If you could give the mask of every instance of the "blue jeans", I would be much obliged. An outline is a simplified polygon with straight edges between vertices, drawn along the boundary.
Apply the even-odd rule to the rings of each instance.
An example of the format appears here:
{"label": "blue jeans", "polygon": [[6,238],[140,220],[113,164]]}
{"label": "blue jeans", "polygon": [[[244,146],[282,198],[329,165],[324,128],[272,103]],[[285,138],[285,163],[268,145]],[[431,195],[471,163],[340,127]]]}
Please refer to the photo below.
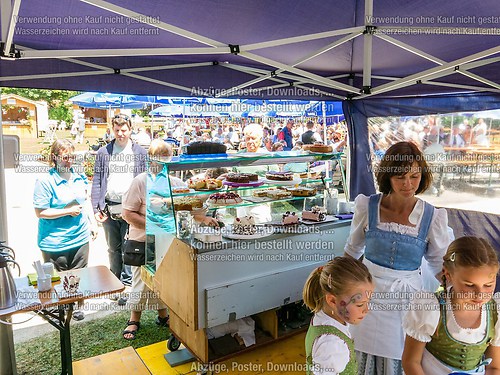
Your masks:
{"label": "blue jeans", "polygon": [[109,217],[103,224],[106,239],[108,246],[108,252],[111,272],[126,285],[131,285],[132,279],[132,272],[130,267],[123,264],[123,246],[128,230],[128,224],[123,220],[113,220]]}

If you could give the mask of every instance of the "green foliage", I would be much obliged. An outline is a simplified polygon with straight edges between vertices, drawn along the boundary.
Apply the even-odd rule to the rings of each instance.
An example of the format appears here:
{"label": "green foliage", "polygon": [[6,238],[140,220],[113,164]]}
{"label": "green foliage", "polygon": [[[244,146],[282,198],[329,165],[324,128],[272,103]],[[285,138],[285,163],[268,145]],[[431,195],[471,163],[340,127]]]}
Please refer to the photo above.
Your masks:
{"label": "green foliage", "polygon": [[95,155],[86,155],[85,159],[83,162],[83,166],[85,175],[88,177],[93,177],[94,173],[95,157],[96,159]]}
{"label": "green foliage", "polygon": [[50,144],[40,150],[39,152],[42,158],[42,160],[48,162],[49,160],[50,150],[52,145]]}
{"label": "green foliage", "polygon": [[65,121],[67,125],[65,129],[70,129],[72,122],[73,124],[73,115],[71,106],[59,106],[55,107],[49,108],[49,118],[61,121]]}
{"label": "green foliage", "polygon": [[147,106],[145,108],[139,109],[132,109],[132,114],[134,114],[138,115],[143,118],[143,122],[147,123],[152,121],[150,116],[149,115],[150,110],[151,112],[151,107]]}
{"label": "green foliage", "polygon": [[149,113],[151,110],[151,108],[145,108],[140,109],[132,109],[132,114],[136,114],[144,118],[145,117],[149,117]]}
{"label": "green foliage", "polygon": [[2,93],[7,94],[14,94],[36,101],[45,101],[48,103],[49,113],[49,118],[55,120],[64,121],[68,124],[72,124],[72,103],[68,101],[68,99],[80,93],[76,91],[58,90],[32,89],[30,88],[2,88]]}

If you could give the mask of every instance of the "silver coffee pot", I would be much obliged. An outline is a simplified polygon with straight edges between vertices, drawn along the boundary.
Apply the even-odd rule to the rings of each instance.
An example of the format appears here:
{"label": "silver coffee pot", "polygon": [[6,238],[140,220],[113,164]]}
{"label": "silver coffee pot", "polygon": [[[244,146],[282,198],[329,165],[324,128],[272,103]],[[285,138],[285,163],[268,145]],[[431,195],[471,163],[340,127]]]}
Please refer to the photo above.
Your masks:
{"label": "silver coffee pot", "polygon": [[0,252],[0,310],[8,308],[14,306],[17,301],[17,289],[15,284],[14,279],[8,266],[8,263],[11,263],[18,267],[20,277],[20,267],[18,263],[14,261],[12,255]]}

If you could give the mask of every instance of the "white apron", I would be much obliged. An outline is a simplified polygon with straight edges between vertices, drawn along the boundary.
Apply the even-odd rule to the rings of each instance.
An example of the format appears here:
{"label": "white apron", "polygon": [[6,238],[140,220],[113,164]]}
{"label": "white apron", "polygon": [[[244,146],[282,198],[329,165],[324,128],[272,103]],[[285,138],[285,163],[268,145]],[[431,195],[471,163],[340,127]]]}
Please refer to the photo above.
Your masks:
{"label": "white apron", "polygon": [[394,270],[376,265],[365,258],[363,262],[372,274],[374,283],[374,292],[370,304],[370,311],[359,325],[351,325],[350,329],[354,342],[356,350],[373,355],[392,359],[401,360],[405,337],[402,327],[402,319],[409,306],[411,294],[422,289],[420,270],[408,271]]}

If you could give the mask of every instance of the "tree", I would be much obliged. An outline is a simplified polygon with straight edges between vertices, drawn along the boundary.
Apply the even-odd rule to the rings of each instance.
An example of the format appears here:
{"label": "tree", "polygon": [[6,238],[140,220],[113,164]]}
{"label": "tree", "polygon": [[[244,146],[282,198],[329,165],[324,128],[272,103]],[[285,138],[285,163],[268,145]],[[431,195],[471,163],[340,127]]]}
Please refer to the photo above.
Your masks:
{"label": "tree", "polygon": [[44,101],[48,103],[49,119],[64,121],[69,125],[73,122],[72,104],[67,100],[70,98],[81,93],[76,91],[58,90],[32,89],[30,88],[2,88],[2,93],[9,94],[14,94],[36,101]]}

